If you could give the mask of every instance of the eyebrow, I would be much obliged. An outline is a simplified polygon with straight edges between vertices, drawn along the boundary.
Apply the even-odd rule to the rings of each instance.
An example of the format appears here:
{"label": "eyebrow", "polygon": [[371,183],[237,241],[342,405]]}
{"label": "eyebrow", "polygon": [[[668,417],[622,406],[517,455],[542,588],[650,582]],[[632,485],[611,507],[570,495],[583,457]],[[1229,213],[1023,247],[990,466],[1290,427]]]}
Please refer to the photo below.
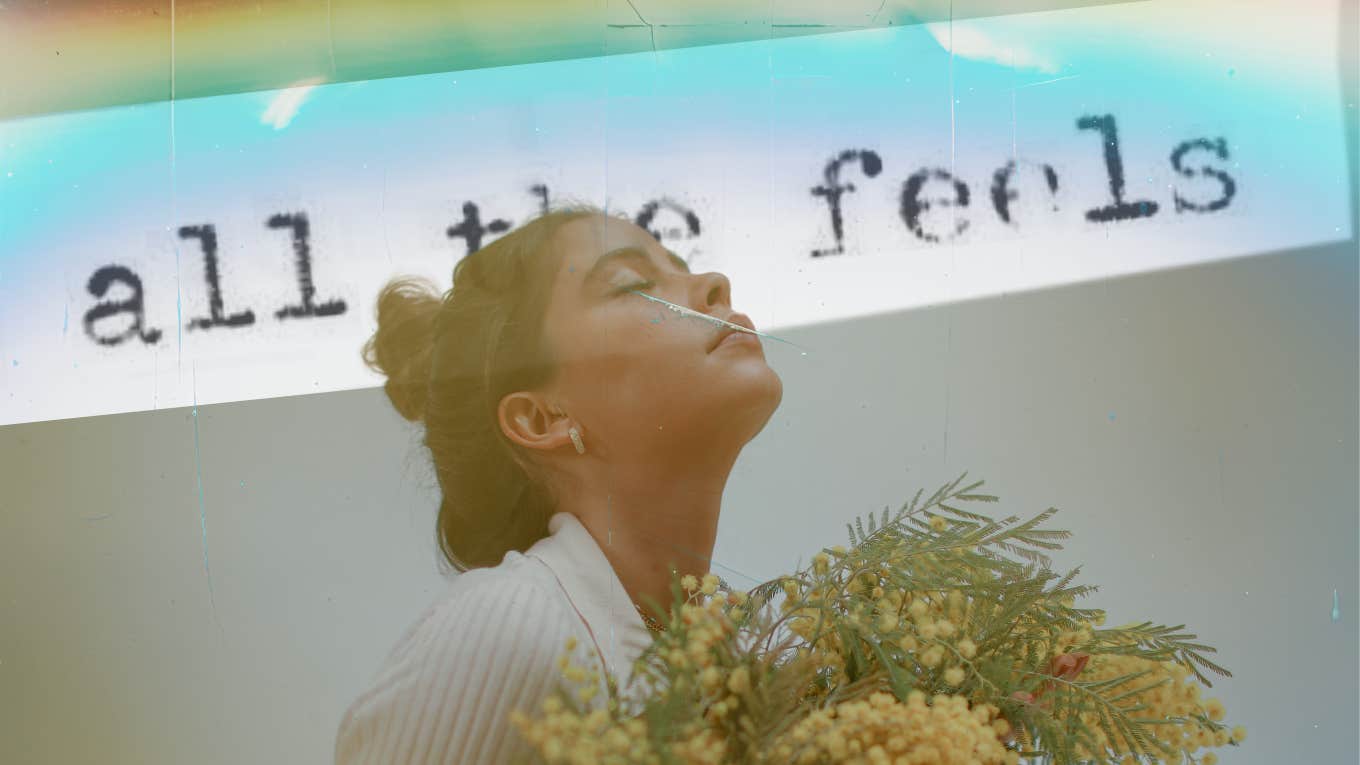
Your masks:
{"label": "eyebrow", "polygon": [[[599,277],[610,263],[622,258],[639,257],[650,262],[652,257],[642,247],[630,245],[614,249],[603,254],[597,258],[594,264],[584,277],[583,284],[587,285]],[[676,268],[685,273],[690,273],[690,269],[686,261],[668,249],[665,251],[669,259]]]}

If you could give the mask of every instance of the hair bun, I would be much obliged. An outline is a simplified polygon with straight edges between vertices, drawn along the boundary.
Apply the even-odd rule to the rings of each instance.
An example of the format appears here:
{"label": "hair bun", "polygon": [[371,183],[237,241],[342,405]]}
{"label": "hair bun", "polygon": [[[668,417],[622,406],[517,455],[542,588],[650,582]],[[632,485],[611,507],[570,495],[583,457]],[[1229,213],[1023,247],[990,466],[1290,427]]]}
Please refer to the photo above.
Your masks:
{"label": "hair bun", "polygon": [[422,420],[426,411],[431,371],[435,325],[442,302],[438,288],[426,278],[413,276],[394,278],[379,291],[375,312],[378,324],[377,330],[365,343],[362,354],[364,361],[371,369],[386,376],[385,390],[393,405],[404,418],[412,422]]}

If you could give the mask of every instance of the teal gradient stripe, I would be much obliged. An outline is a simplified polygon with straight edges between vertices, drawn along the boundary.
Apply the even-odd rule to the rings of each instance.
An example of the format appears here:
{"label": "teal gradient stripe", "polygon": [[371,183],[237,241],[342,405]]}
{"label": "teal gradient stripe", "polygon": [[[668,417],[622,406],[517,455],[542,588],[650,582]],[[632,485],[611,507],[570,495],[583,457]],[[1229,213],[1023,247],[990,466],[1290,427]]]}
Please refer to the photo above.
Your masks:
{"label": "teal gradient stripe", "polygon": [[[1032,114],[1070,113],[1063,134],[1023,136],[1030,144],[1072,139],[1071,119],[1116,91],[1121,102],[1138,104],[1137,120],[1144,125],[1167,124],[1167,132],[1127,130],[1121,137],[1127,153],[1166,153],[1200,115],[1210,123],[1230,122],[1251,135],[1272,182],[1310,186],[1322,194],[1345,193],[1344,167],[1334,164],[1341,136],[1326,115],[1335,108],[1335,83],[1323,79],[1286,86],[1272,77],[1269,62],[1219,60],[1164,50],[1131,34],[1124,46],[1095,45],[1013,16],[972,22],[1000,37],[1010,24],[1049,30],[1025,41],[1059,66],[1055,72],[1012,67],[1000,62],[951,57],[926,27],[918,26],[429,75],[316,86],[282,130],[260,121],[278,91],[156,103],[12,121],[0,125],[0,266],[6,280],[22,279],[25,266],[39,267],[63,230],[79,234],[93,227],[115,227],[129,208],[162,209],[169,226],[177,199],[250,194],[252,189],[299,183],[297,169],[306,168],[310,182],[352,180],[355,164],[383,164],[391,178],[445,159],[428,153],[475,131],[477,115],[523,106],[527,131],[536,108],[563,107],[583,149],[600,141],[587,127],[607,120],[607,151],[624,155],[653,148],[655,137],[681,128],[717,144],[769,143],[772,150],[832,142],[848,125],[896,129],[906,143],[919,134],[928,154],[939,149],[932,137],[948,123],[960,141],[955,150],[966,156],[972,139],[1004,140],[1012,107],[1018,125],[1033,124]],[[817,108],[799,103],[794,83],[813,83]],[[925,159],[888,146],[903,167]],[[822,158],[808,155],[810,174]],[[796,115],[786,126],[772,120]]]}

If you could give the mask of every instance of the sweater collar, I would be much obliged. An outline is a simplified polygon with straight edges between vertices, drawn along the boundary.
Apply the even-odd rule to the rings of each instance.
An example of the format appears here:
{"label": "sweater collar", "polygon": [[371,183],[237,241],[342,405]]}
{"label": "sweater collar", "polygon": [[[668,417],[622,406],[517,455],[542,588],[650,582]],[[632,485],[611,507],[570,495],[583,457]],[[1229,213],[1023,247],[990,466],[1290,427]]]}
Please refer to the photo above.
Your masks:
{"label": "sweater collar", "polygon": [[621,582],[598,543],[575,515],[559,511],[550,518],[548,526],[550,535],[531,546],[525,553],[542,561],[554,574],[574,607],[586,624],[606,667],[621,689],[627,687],[634,662],[651,642],[651,636]]}

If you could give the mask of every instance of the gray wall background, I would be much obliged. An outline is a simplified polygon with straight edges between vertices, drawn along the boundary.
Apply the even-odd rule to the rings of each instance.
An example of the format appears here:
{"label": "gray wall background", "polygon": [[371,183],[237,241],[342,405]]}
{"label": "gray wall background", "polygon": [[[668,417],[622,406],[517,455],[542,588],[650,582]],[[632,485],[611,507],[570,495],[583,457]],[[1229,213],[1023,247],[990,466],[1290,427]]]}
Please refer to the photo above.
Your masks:
{"label": "gray wall background", "polygon": [[[817,350],[805,359],[772,342],[766,352],[786,384],[782,407],[741,458],[728,486],[716,555],[717,570],[738,587],[775,575],[844,537],[844,523],[969,473],[1002,501],[985,511],[1029,516],[1051,506],[1061,509],[1052,524],[1075,532],[1058,565],[1082,564],[1113,624],[1144,618],[1191,627],[1235,675],[1214,684],[1233,721],[1250,728],[1244,748],[1222,750],[1223,763],[1354,763],[1357,749],[1357,507],[1358,356],[1357,253],[1351,242],[784,331],[781,335]],[[0,430],[0,763],[329,763],[338,719],[401,631],[447,584],[437,569],[433,535],[435,484],[413,431],[374,389],[11,426]],[[1330,619],[1333,588],[1339,593],[1340,620]]]}

